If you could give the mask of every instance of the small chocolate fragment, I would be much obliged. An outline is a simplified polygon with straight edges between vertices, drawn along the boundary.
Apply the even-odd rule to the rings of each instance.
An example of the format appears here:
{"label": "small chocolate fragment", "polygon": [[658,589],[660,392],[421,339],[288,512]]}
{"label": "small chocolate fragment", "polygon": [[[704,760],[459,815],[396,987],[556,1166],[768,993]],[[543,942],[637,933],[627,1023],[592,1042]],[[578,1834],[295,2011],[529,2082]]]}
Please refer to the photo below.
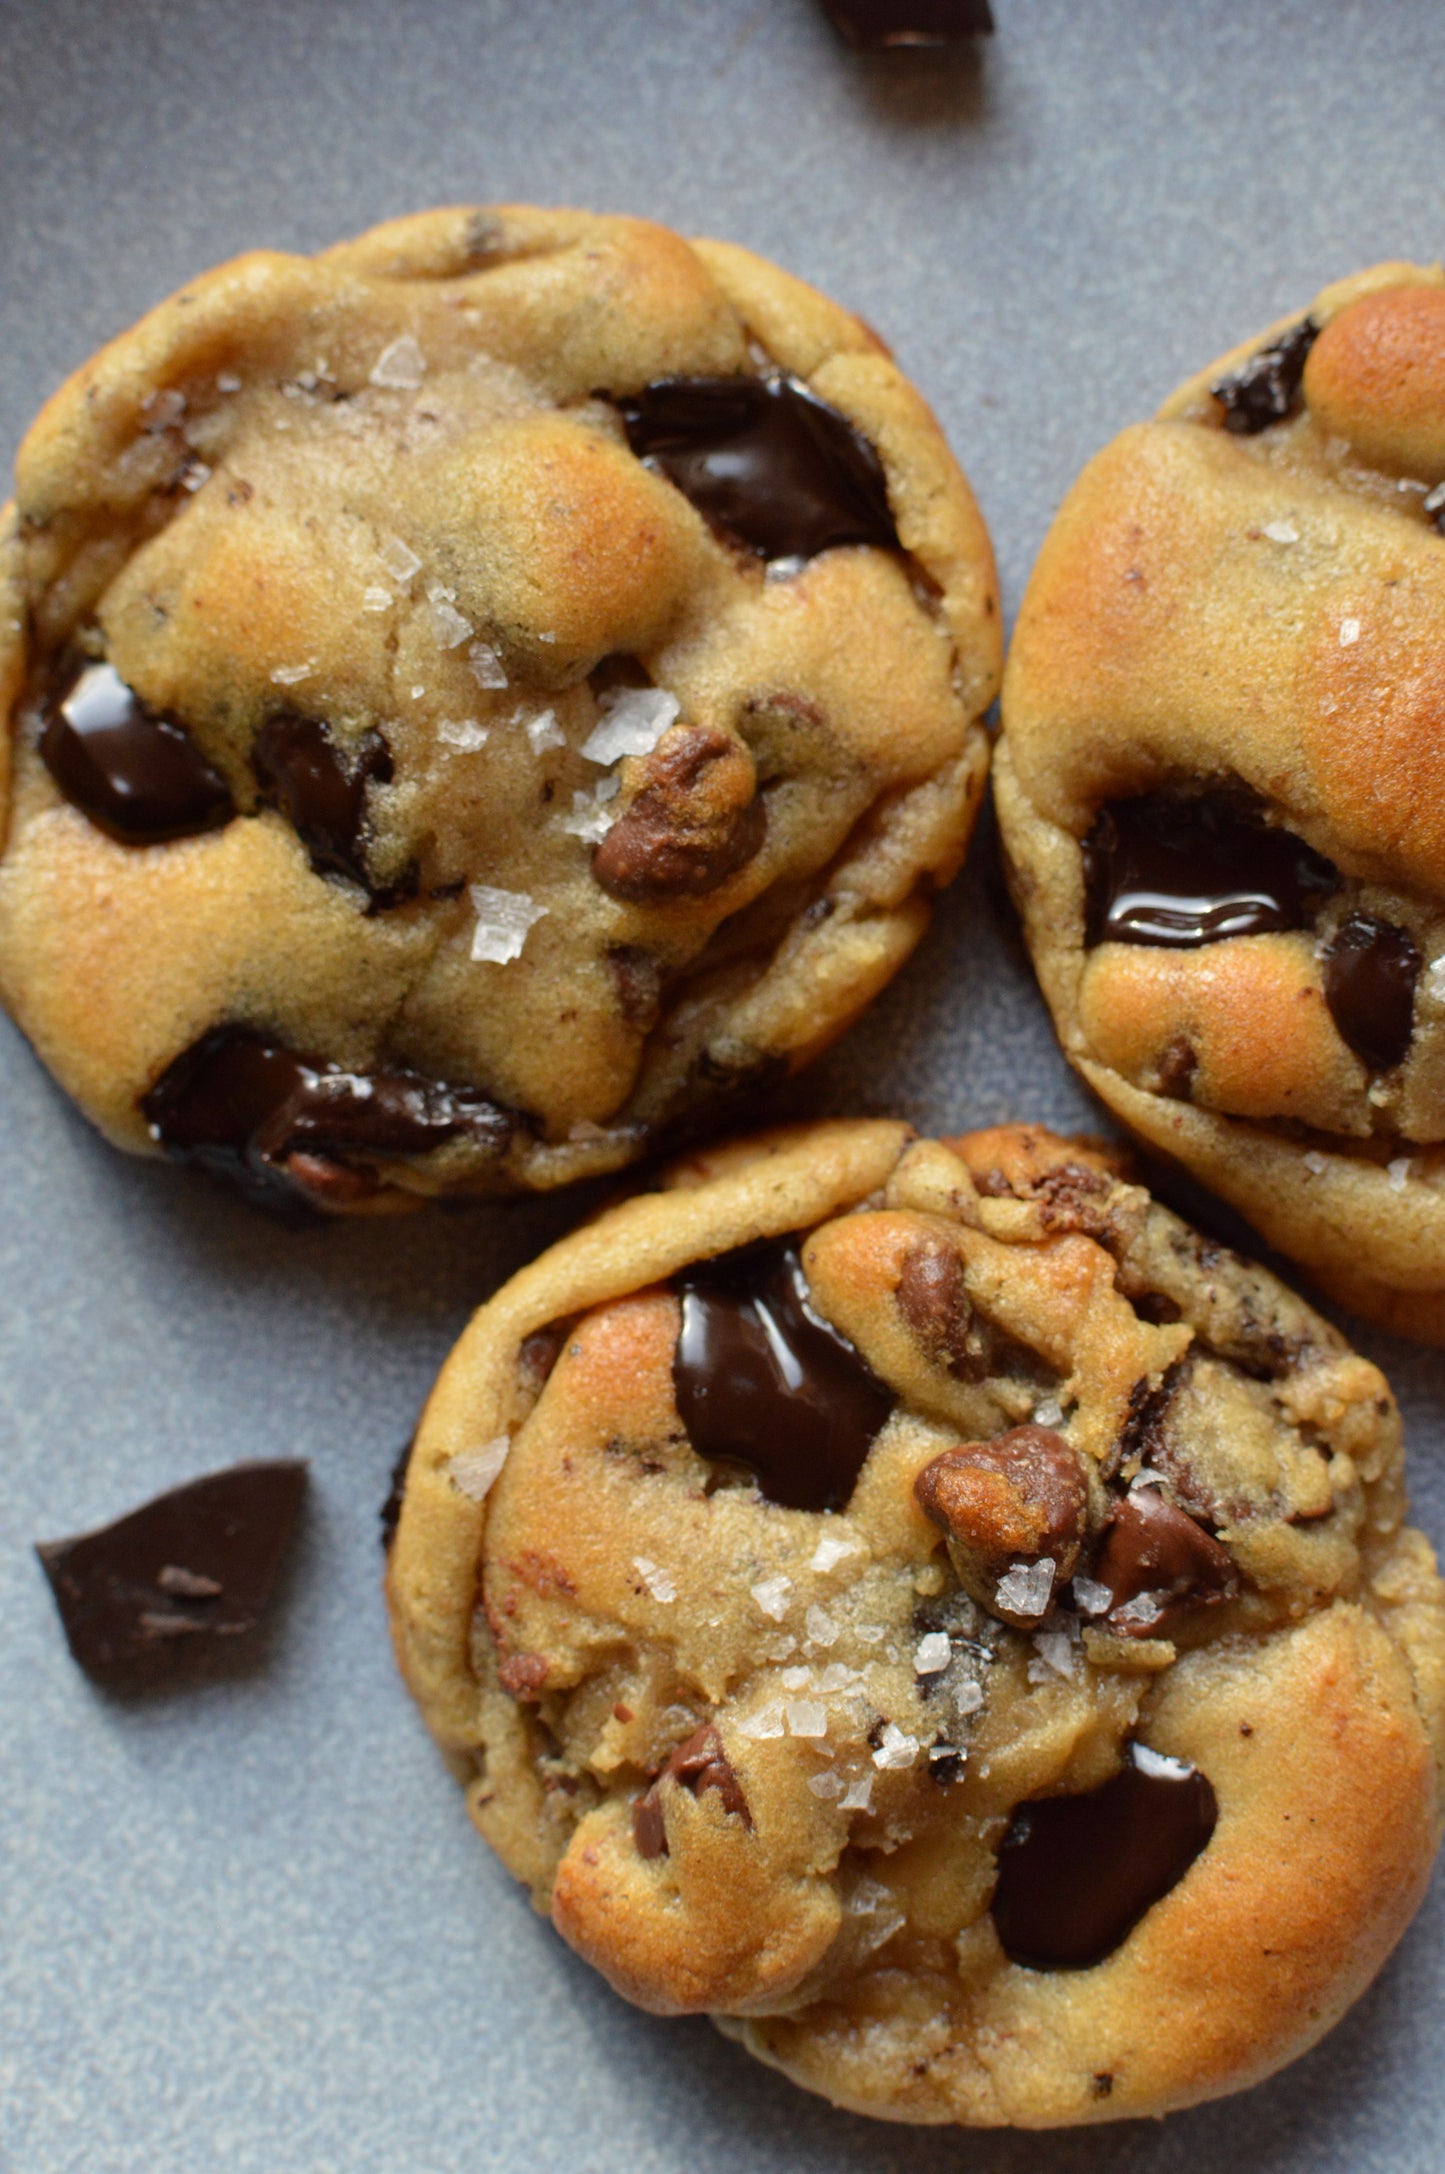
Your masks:
{"label": "small chocolate fragment", "polygon": [[85,665],[47,716],[39,744],[43,762],[63,794],[108,836],[126,845],[162,843],[225,826],[236,813],[228,787],[180,722],[147,707],[108,662]]}
{"label": "small chocolate fragment", "polygon": [[510,1134],[509,1117],[477,1090],[451,1087],[409,1071],[369,1074],[349,1072],[297,1053],[239,1025],[215,1028],[175,1060],[141,1101],[154,1138],[171,1156],[203,1165],[267,1204],[326,1197],[327,1191],[348,1181],[374,1187],[375,1173],[353,1169],[350,1158],[389,1160],[422,1154],[462,1135],[499,1153]]}
{"label": "small chocolate fragment", "polygon": [[1092,946],[1108,940],[1188,948],[1238,936],[1303,928],[1340,883],[1332,864],[1289,831],[1268,826],[1230,795],[1213,794],[1186,801],[1157,795],[1116,803],[1102,810],[1082,847],[1086,892],[1086,942]]}
{"label": "small chocolate fragment", "polygon": [[1132,1637],[1167,1635],[1168,1628],[1192,1609],[1217,1605],[1238,1592],[1239,1577],[1228,1551],[1188,1514],[1152,1488],[1135,1488],[1113,1509],[1092,1575],[1095,1581],[1108,1589],[1113,1598],[1106,1618],[1109,1629]]}
{"label": "small chocolate fragment", "polygon": [[612,896],[635,904],[711,893],[758,854],[767,833],[766,807],[757,793],[752,760],[740,744],[710,727],[678,726],[669,732],[646,762],[646,783],[596,847],[591,865],[596,882]]}
{"label": "small chocolate fragment", "polygon": [[1236,435],[1254,435],[1291,414],[1298,405],[1305,363],[1320,328],[1307,316],[1248,359],[1239,369],[1212,385],[1211,392],[1223,407],[1225,429]]}
{"label": "small chocolate fragment", "polygon": [[1367,1065],[1379,1070],[1390,1070],[1403,1061],[1412,1038],[1415,989],[1423,963],[1419,949],[1406,931],[1370,914],[1355,911],[1345,920],[1324,951],[1323,983],[1327,1005],[1342,1039]]}
{"label": "small chocolate fragment", "polygon": [[824,9],[837,31],[853,46],[867,49],[938,48],[975,36],[992,34],[995,26],[988,0],[823,0]]}
{"label": "small chocolate fragment", "polygon": [[752,376],[660,379],[619,405],[632,452],[660,470],[697,508],[704,518],[767,559],[812,557],[831,547],[855,544],[900,549],[882,464],[872,445],[837,411],[791,375]]}
{"label": "small chocolate fragment", "polygon": [[375,730],[366,732],[348,754],[344,756],[321,721],[285,711],[269,718],[257,734],[252,763],[264,796],[283,812],[305,844],[315,872],[340,875],[372,889],[365,853],[366,805],[369,784],[389,782],[394,771],[390,751],[383,736]]}
{"label": "small chocolate fragment", "polygon": [[304,1461],[245,1462],[169,1491],[105,1527],[76,1537],[38,1545],[36,1551],[56,1598],[72,1656],[87,1673],[100,1676],[136,1673],[171,1664],[181,1647],[239,1636],[253,1629],[268,1602],[307,1481]]}
{"label": "small chocolate fragment", "polygon": [[401,1448],[392,1468],[388,1493],[378,1512],[382,1550],[389,1555],[398,1527],[410,1459],[415,1444],[414,1437]]}
{"label": "small chocolate fragment", "polygon": [[975,1332],[975,1312],[968,1297],[963,1266],[956,1249],[941,1242],[922,1240],[907,1253],[895,1292],[899,1311],[929,1362],[964,1380],[980,1381],[988,1368],[981,1337]]}
{"label": "small chocolate fragment", "polygon": [[991,1909],[1000,1944],[1012,1962],[1040,1970],[1089,1968],[1118,1948],[1148,1910],[1174,1888],[1209,1842],[1217,1820],[1217,1800],[1211,1784],[1199,1769],[1131,1742],[1121,1772],[1089,1794],[1031,1800],[1016,1807],[999,1851],[999,1874]]}
{"label": "small chocolate fragment", "polygon": [[725,1814],[740,1817],[749,1830],[754,1822],[737,1776],[728,1761],[717,1731],[711,1724],[704,1724],[675,1749],[649,1789],[633,1803],[632,1817],[634,1838],[640,1856],[649,1860],[669,1854],[660,1792],[664,1783],[670,1780],[688,1788],[695,1797],[710,1788],[720,1793]]}
{"label": "small chocolate fragment", "polygon": [[765,1498],[786,1507],[822,1511],[845,1507],[868,1452],[893,1407],[893,1393],[875,1376],[855,1348],[812,1309],[797,1240],[767,1241],[691,1266],[674,1280],[681,1298],[682,1322],[673,1367],[678,1410],[692,1445],[701,1456],[750,1468]]}
{"label": "small chocolate fragment", "polygon": [[1073,1576],[1086,1528],[1088,1485],[1080,1458],[1064,1437],[1049,1428],[1027,1423],[984,1441],[942,1452],[917,1474],[913,1492],[925,1514],[948,1535],[948,1553],[961,1583],[972,1598],[1004,1621],[1037,1622],[1045,1606],[1027,1610],[1011,1606],[998,1589],[1010,1572],[1047,1560],[1054,1564],[1053,1590]]}

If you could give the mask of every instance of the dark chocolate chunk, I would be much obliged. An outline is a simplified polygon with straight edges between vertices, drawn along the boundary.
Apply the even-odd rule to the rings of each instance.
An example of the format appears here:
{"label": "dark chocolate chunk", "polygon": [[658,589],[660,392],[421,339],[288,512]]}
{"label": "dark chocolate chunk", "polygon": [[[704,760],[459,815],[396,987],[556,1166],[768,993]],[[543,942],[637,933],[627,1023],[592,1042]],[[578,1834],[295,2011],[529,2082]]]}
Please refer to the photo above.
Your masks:
{"label": "dark chocolate chunk", "polygon": [[727,735],[705,726],[675,727],[646,761],[646,783],[596,847],[591,867],[596,881],[612,896],[630,902],[644,903],[709,894],[756,856],[766,838],[766,804],[757,796],[755,774],[748,752]]}
{"label": "dark chocolate chunk", "polygon": [[900,548],[882,464],[872,445],[839,413],[793,376],[741,376],[661,379],[619,405],[632,451],[658,468],[708,520],[767,559],[810,558],[835,545],[869,544],[886,549]]}
{"label": "dark chocolate chunk", "polygon": [[1303,928],[1339,884],[1339,875],[1329,861],[1287,830],[1269,827],[1231,795],[1213,794],[1189,800],[1147,796],[1103,808],[1083,845],[1086,898],[1086,940],[1091,946],[1107,940],[1192,948],[1229,937]]}
{"label": "dark chocolate chunk", "polygon": [[1217,1799],[1208,1778],[1191,1764],[1165,1758],[1134,1742],[1119,1774],[1091,1793],[1027,1801],[1016,1808],[999,1851],[999,1876],[991,1907],[999,1941],[1012,1962],[1040,1970],[1089,1968],[1117,1949],[1148,1910],[1174,1888],[1209,1842],[1217,1820]]}
{"label": "dark chocolate chunk", "polygon": [[305,1056],[238,1025],[212,1029],[171,1064],[140,1103],[156,1141],[175,1158],[200,1163],[263,1201],[346,1199],[348,1185],[375,1186],[375,1173],[354,1163],[422,1155],[460,1136],[500,1153],[510,1134],[509,1116],[476,1089],[452,1087],[410,1071],[357,1074]]}
{"label": "dark chocolate chunk", "polygon": [[1388,1071],[1403,1061],[1412,1037],[1415,988],[1423,964],[1419,949],[1406,931],[1368,913],[1352,912],[1329,942],[1324,958],[1323,981],[1327,1005],[1343,1040],[1368,1066]]}
{"label": "dark chocolate chunk", "polygon": [[408,1468],[414,1445],[414,1437],[405,1444],[396,1459],[391,1472],[389,1490],[378,1514],[381,1531],[381,1540],[384,1552],[389,1554],[399,1522]]}
{"label": "dark chocolate chunk", "polygon": [[823,0],[824,8],[835,28],[850,44],[865,49],[939,48],[970,37],[993,34],[994,22],[988,0]]}
{"label": "dark chocolate chunk", "polygon": [[1140,1638],[1167,1634],[1170,1626],[1193,1609],[1217,1605],[1237,1592],[1240,1580],[1228,1551],[1188,1514],[1152,1488],[1135,1488],[1112,1511],[1092,1577],[1112,1594],[1106,1621],[1111,1630]]}
{"label": "dark chocolate chunk", "polygon": [[704,1724],[674,1750],[652,1786],[633,1803],[632,1817],[634,1838],[639,1854],[646,1860],[669,1854],[660,1790],[669,1780],[688,1788],[695,1797],[709,1789],[719,1792],[725,1814],[740,1817],[750,1830],[753,1823],[743,1790],[726,1756],[718,1733],[712,1725]]}
{"label": "dark chocolate chunk", "polygon": [[1225,428],[1236,435],[1254,435],[1291,414],[1299,403],[1304,366],[1320,328],[1307,316],[1248,359],[1240,368],[1214,384],[1210,389],[1223,408]]}
{"label": "dark chocolate chunk", "polygon": [[53,1590],[73,1657],[86,1672],[101,1676],[143,1672],[171,1665],[182,1648],[242,1635],[254,1627],[267,1605],[305,1487],[306,1465],[298,1460],[241,1463],[168,1492],[103,1528],[71,1538],[39,1545],[36,1551]]}
{"label": "dark chocolate chunk", "polygon": [[389,749],[381,733],[369,730],[349,753],[343,754],[322,722],[288,711],[271,716],[258,733],[253,754],[255,772],[265,797],[275,804],[297,830],[318,873],[342,875],[371,889],[365,853],[367,794],[370,783],[389,783],[394,770]]}
{"label": "dark chocolate chunk", "polygon": [[[1054,1589],[1072,1577],[1086,1529],[1088,1494],[1086,1477],[1079,1456],[1060,1433],[1028,1423],[986,1440],[942,1452],[920,1471],[913,1485],[916,1498],[926,1515],[948,1535],[949,1554],[964,1589],[990,1611],[1012,1621],[1017,1611],[999,1607],[997,1583],[1013,1569],[1048,1559],[1055,1563]],[[1037,1620],[1041,1607],[1027,1619]]]}
{"label": "dark chocolate chunk", "polygon": [[181,723],[146,706],[108,662],[84,666],[48,713],[39,742],[42,760],[63,794],[106,834],[126,845],[161,843],[223,827],[236,813],[228,787]]}
{"label": "dark chocolate chunk", "polygon": [[754,1473],[764,1497],[786,1507],[822,1511],[845,1506],[872,1443],[892,1409],[893,1397],[851,1344],[812,1309],[797,1241],[767,1241],[690,1267],[675,1279],[682,1305],[682,1324],[673,1365],[678,1410],[694,1448],[704,1457],[743,1465]]}

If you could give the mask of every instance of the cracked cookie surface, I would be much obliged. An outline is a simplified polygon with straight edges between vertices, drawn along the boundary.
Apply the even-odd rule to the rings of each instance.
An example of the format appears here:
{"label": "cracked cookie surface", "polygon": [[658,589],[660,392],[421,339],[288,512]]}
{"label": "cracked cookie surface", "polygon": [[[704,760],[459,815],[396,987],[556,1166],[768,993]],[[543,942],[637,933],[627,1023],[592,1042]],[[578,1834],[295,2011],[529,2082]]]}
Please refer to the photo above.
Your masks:
{"label": "cracked cookie surface", "polygon": [[1160,2112],[1253,2083],[1314,2041],[1373,1977],[1420,1900],[1438,1839],[1445,1724],[1445,1601],[1428,1543],[1405,1523],[1399,1418],[1383,1376],[1275,1278],[1195,1234],[1091,1145],[1016,1126],[939,1143],[875,1121],[799,1128],[704,1151],[553,1247],[479,1310],[441,1373],[411,1454],[386,1580],[398,1659],[483,1834],[566,1939],[628,1997],[658,2012],[706,2011],[758,2055],[840,2104],[901,2121],[1045,2126]]}
{"label": "cracked cookie surface", "polygon": [[1445,1341],[1445,688],[1438,631],[1445,600],[1445,284],[1439,269],[1388,263],[1326,289],[1308,310],[1223,358],[1095,458],[1064,502],[1032,575],[1010,654],[996,782],[1001,825],[1034,962],[1069,1059],[1124,1123],[1195,1172],[1341,1301],[1399,1331]]}
{"label": "cracked cookie surface", "polygon": [[341,1210],[395,1205],[406,1196],[550,1186],[625,1164],[677,1123],[806,1061],[846,1026],[903,961],[963,855],[988,767],[981,715],[997,687],[1001,643],[991,551],[969,489],[923,402],[859,319],[747,252],[629,219],[503,207],[406,218],[311,259],[258,252],[204,276],[103,351],[51,400],[23,444],[0,560],[0,993],[52,1072],[115,1143],[206,1163],[266,1196]]}

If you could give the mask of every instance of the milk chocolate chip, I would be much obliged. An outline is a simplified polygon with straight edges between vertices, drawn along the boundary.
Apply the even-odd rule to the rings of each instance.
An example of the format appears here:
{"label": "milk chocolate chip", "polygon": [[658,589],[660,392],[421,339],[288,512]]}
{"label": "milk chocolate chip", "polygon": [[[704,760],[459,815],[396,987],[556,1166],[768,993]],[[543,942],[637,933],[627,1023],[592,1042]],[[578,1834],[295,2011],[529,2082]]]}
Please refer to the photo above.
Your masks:
{"label": "milk chocolate chip", "polygon": [[349,1184],[375,1189],[376,1173],[352,1167],[352,1158],[388,1160],[422,1154],[461,1136],[500,1153],[510,1134],[510,1118],[477,1090],[451,1087],[408,1070],[362,1075],[303,1056],[246,1028],[227,1026],[212,1030],[173,1062],[140,1103],[155,1140],[172,1156],[204,1165],[268,1204],[324,1199]]}
{"label": "milk chocolate chip", "polygon": [[1326,948],[1322,975],[1327,1005],[1343,1040],[1367,1065],[1380,1070],[1392,1069],[1404,1060],[1412,1037],[1415,988],[1423,962],[1417,947],[1407,931],[1371,915],[1355,911],[1343,923]]}
{"label": "milk chocolate chip", "polygon": [[[1075,1450],[1054,1430],[1029,1423],[988,1440],[945,1451],[923,1468],[914,1482],[915,1496],[927,1516],[947,1534],[949,1556],[964,1589],[990,1612],[1009,1622],[1031,1626],[1045,1614],[1052,1593],[1073,1576],[1086,1528],[1088,1493],[1084,1468]],[[1027,1575],[1045,1561],[1053,1566],[1050,1581]],[[1032,1604],[1038,1586],[1039,1605]]]}
{"label": "milk chocolate chip", "polygon": [[965,1380],[981,1380],[987,1368],[981,1337],[974,1331],[975,1313],[967,1294],[964,1271],[958,1252],[942,1242],[925,1240],[912,1247],[905,1258],[895,1294],[900,1313],[929,1362]]}
{"label": "milk chocolate chip", "polygon": [[634,1839],[640,1855],[649,1860],[669,1854],[661,1795],[663,1784],[671,1781],[687,1788],[696,1797],[709,1788],[719,1793],[725,1814],[740,1817],[749,1830],[754,1823],[741,1786],[725,1755],[717,1730],[706,1723],[673,1751],[657,1779],[634,1803],[632,1813]]}
{"label": "milk chocolate chip", "polygon": [[225,826],[236,813],[228,787],[180,722],[146,706],[108,662],[85,665],[47,716],[39,743],[42,760],[65,797],[110,837],[127,846],[160,843]]}
{"label": "milk chocolate chip", "polygon": [[274,715],[262,726],[255,743],[252,762],[264,795],[287,817],[306,846],[313,869],[322,874],[340,874],[371,889],[364,848],[368,786],[389,781],[394,771],[389,749],[380,732],[369,731],[344,755],[323,723],[290,712]]}
{"label": "milk chocolate chip", "polygon": [[665,474],[707,520],[767,559],[808,558],[836,545],[869,544],[886,549],[899,549],[883,467],[873,447],[841,414],[792,376],[661,379],[619,405],[632,451]]}
{"label": "milk chocolate chip", "polygon": [[595,879],[610,895],[629,902],[645,903],[710,893],[757,855],[766,835],[766,808],[757,794],[753,762],[744,747],[723,733],[701,726],[679,726],[668,732],[646,762],[646,783],[596,848],[592,864]]}
{"label": "milk chocolate chip", "polygon": [[1103,808],[1083,845],[1087,944],[1115,941],[1191,948],[1230,937],[1301,928],[1309,924],[1321,903],[1338,888],[1339,876],[1331,863],[1288,831],[1268,826],[1229,795],[1207,795],[1191,800],[1147,796]]}
{"label": "milk chocolate chip", "polygon": [[98,1676],[157,1671],[174,1665],[181,1652],[252,1631],[265,1609],[306,1486],[305,1462],[280,1460],[238,1464],[165,1493],[104,1528],[71,1538],[39,1545],[36,1550],[54,1594],[72,1656],[85,1671]]}
{"label": "milk chocolate chip", "polygon": [[845,1506],[871,1445],[892,1409],[893,1397],[846,1338],[813,1311],[796,1241],[767,1241],[687,1268],[675,1281],[681,1297],[682,1323],[674,1360],[674,1383],[679,1413],[694,1448],[705,1458],[743,1465],[754,1473],[764,1497],[786,1507],[821,1511]]}
{"label": "milk chocolate chip", "polygon": [[1307,316],[1248,359],[1239,369],[1216,382],[1210,389],[1223,408],[1225,429],[1236,435],[1254,435],[1291,414],[1299,403],[1305,363],[1320,328]]}
{"label": "milk chocolate chip", "polygon": [[1112,1511],[1092,1577],[1112,1595],[1106,1621],[1110,1630],[1137,1637],[1167,1635],[1169,1627],[1193,1609],[1217,1605],[1238,1591],[1239,1577],[1228,1551],[1188,1514],[1152,1488],[1135,1488]]}
{"label": "milk chocolate chip", "polygon": [[1174,1888],[1211,1839],[1217,1819],[1217,1799],[1209,1780],[1197,1768],[1133,1743],[1120,1773],[1091,1793],[1027,1801],[1016,1808],[999,1851],[999,1874],[991,1909],[1000,1942],[1011,1962],[1039,1970],[1090,1968],[1119,1947],[1147,1911]]}

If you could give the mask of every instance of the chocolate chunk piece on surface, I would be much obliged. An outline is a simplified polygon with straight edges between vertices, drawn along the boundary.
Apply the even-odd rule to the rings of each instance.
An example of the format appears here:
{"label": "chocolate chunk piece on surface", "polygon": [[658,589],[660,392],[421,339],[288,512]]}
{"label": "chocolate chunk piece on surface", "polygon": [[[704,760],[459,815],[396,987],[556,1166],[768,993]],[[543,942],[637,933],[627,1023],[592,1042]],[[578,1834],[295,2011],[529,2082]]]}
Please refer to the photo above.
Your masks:
{"label": "chocolate chunk piece on surface", "polygon": [[87,664],[49,711],[39,743],[43,761],[66,798],[116,841],[135,846],[168,842],[226,825],[235,813],[229,788],[179,721],[147,707],[108,662]]}
{"label": "chocolate chunk piece on surface", "polygon": [[[964,1588],[982,1605],[1005,1620],[1034,1625],[1046,1612],[1054,1590],[1073,1577],[1086,1527],[1088,1492],[1084,1464],[1065,1438],[1051,1428],[1030,1424],[939,1454],[924,1468],[914,1483],[914,1493],[928,1517],[947,1534],[949,1556]],[[1046,1563],[1050,1576],[1038,1576]]]}
{"label": "chocolate chunk piece on surface", "polygon": [[239,1637],[254,1629],[267,1607],[305,1489],[307,1465],[294,1459],[244,1463],[184,1484],[97,1530],[36,1547],[54,1594],[72,1656],[87,1673],[101,1677],[172,1668],[195,1648]]}

